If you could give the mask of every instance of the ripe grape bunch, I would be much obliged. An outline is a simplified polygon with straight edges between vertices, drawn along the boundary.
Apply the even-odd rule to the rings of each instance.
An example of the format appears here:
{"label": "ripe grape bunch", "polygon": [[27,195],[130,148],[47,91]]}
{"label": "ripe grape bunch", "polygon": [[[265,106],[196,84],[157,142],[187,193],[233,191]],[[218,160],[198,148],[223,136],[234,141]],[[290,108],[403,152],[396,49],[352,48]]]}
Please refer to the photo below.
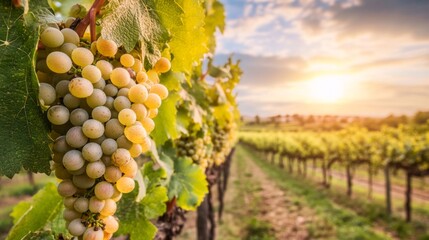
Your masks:
{"label": "ripe grape bunch", "polygon": [[231,149],[232,135],[233,125],[231,124],[227,124],[226,126],[222,127],[217,124],[216,124],[214,128],[213,135],[212,134],[213,150],[213,159],[216,165],[218,165],[222,163],[228,154]]}
{"label": "ripe grape bunch", "polygon": [[196,163],[200,165],[204,169],[208,166],[210,161],[209,154],[207,147],[210,141],[208,134],[203,138],[197,138],[196,136],[188,135],[180,137],[176,142],[177,149],[177,155],[180,157],[188,157],[192,159]]}
{"label": "ripe grape bunch", "polygon": [[156,127],[153,119],[157,114],[162,101],[168,96],[168,89],[159,82],[159,74],[169,71],[171,65],[168,59],[162,58],[155,64],[153,69],[146,71],[137,50],[127,53],[113,41],[100,38],[94,42],[90,43],[80,38],[72,28],[46,27],[41,33],[36,68],[37,74],[40,82],[39,99],[42,105],[47,107],[47,118],[52,124],[52,136],[55,140],[52,147],[55,174],[61,181],[58,186],[58,192],[64,199],[65,210],[63,214],[70,234],[85,240],[110,239],[119,226],[117,219],[113,216],[123,193],[130,193],[135,187],[134,179],[138,170],[138,164],[134,159],[151,148],[151,140],[148,134]]}

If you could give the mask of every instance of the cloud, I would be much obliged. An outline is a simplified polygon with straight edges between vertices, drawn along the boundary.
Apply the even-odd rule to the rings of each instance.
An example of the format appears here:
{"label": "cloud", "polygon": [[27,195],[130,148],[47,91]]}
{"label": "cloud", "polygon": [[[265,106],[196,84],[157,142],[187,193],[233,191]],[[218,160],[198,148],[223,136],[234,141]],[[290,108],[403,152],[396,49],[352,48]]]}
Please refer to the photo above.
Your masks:
{"label": "cloud", "polygon": [[[278,57],[273,57],[255,56],[244,54],[235,54],[233,58],[241,60],[241,66],[245,71],[240,86],[250,86],[254,87],[267,86],[274,87],[283,85],[289,82],[302,81],[307,79],[312,76],[307,70],[307,61],[299,57],[290,57],[286,58]],[[216,63],[220,64],[225,61],[228,55],[217,55]]]}

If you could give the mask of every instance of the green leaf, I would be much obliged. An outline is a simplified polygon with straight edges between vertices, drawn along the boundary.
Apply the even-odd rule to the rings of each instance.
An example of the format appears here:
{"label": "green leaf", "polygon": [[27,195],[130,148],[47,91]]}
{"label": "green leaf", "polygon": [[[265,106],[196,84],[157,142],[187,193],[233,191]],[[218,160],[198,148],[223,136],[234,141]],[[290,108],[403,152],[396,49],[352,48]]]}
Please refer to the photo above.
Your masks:
{"label": "green leaf", "polygon": [[138,193],[138,189],[136,189],[131,193],[124,195],[118,206],[117,215],[121,222],[118,234],[130,234],[130,239],[154,239],[157,229],[149,220],[159,217],[166,211],[167,191],[165,187],[157,185],[151,184],[147,191],[147,195],[139,202],[135,201]]}
{"label": "green leaf", "polygon": [[105,7],[106,12],[103,17],[101,23],[101,34],[103,38],[112,40],[121,45],[129,52],[134,49],[137,43],[141,43],[143,49],[146,57],[152,66],[161,55],[162,46],[167,40],[168,35],[158,21],[157,17],[147,1],[141,0],[111,0]]}
{"label": "green leaf", "polygon": [[31,208],[31,201],[21,201],[14,207],[12,213],[11,211],[10,215],[13,219],[13,224],[16,224],[21,217]]}
{"label": "green leaf", "polygon": [[170,91],[179,91],[181,88],[181,83],[186,81],[186,78],[184,74],[182,73],[178,73],[171,71],[161,75],[160,78],[160,83],[164,85]]}
{"label": "green leaf", "polygon": [[155,142],[157,146],[161,146],[163,144],[169,139],[174,139],[178,138],[179,134],[177,129],[176,116],[177,111],[176,107],[176,103],[180,98],[179,93],[171,92],[167,99],[163,101],[161,106],[159,109],[159,114],[155,117],[154,121],[156,126],[157,126],[151,134],[151,136]]}
{"label": "green leaf", "polygon": [[206,176],[203,171],[198,165],[194,164],[191,159],[187,158],[179,158],[174,161],[174,172],[171,178],[168,191],[169,200],[176,196],[177,200],[177,205],[185,210],[195,210],[200,204],[208,192],[208,184],[206,180]]}
{"label": "green leaf", "polygon": [[208,42],[208,46],[211,52],[214,52],[216,45],[216,36],[215,38],[216,29],[219,29],[221,33],[223,33],[225,28],[225,17],[226,19],[224,5],[220,2],[216,0],[212,2],[207,4],[206,9],[205,28],[206,34],[209,38]]}
{"label": "green leaf", "polygon": [[[22,215],[16,220],[13,221],[16,223],[10,231],[7,240],[21,239],[29,233],[37,231],[41,229],[48,224],[51,220],[55,218],[62,208],[62,198],[57,192],[56,186],[52,183],[48,183],[48,184],[35,195],[34,195],[32,199],[30,208]],[[18,212],[22,213],[26,205],[18,204],[14,209],[11,216],[19,216]]]}
{"label": "green leaf", "polygon": [[200,60],[208,50],[207,45],[207,38],[205,33],[204,24],[205,15],[204,10],[199,1],[193,0],[175,0],[179,4],[183,11],[181,18],[184,25],[180,25],[176,22],[164,22],[166,28],[170,30],[172,37],[169,46],[174,57],[172,61],[172,70],[178,72],[191,73],[193,64]]}
{"label": "green leaf", "polygon": [[39,231],[37,232],[32,232],[25,236],[22,240],[55,240],[55,236],[54,236],[53,232],[49,231]]}
{"label": "green leaf", "polygon": [[[39,32],[34,13],[30,12],[23,19],[23,9],[17,9],[12,7],[10,1],[1,1],[0,6],[0,14],[2,18],[0,26],[0,110],[1,114],[0,119],[0,154],[0,175],[5,175],[11,177],[23,168],[35,172],[39,172],[50,173],[50,167],[49,163],[50,157],[50,150],[48,146],[50,140],[48,137],[49,125],[39,106],[38,97],[38,86],[37,79],[34,69],[35,64],[33,60],[35,54],[35,50],[38,42]],[[35,4],[45,2],[43,1],[34,1]]]}

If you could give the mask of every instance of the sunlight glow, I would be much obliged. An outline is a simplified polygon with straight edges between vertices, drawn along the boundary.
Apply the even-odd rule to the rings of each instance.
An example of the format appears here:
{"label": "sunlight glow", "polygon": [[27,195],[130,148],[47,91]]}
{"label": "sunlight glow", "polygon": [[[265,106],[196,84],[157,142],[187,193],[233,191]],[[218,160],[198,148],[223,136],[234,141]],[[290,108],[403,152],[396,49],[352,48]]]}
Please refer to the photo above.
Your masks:
{"label": "sunlight glow", "polygon": [[307,86],[308,92],[308,100],[313,101],[324,103],[334,103],[340,101],[344,97],[345,85],[346,80],[344,76],[334,75],[328,75],[324,76],[320,76],[313,79],[309,81]]}

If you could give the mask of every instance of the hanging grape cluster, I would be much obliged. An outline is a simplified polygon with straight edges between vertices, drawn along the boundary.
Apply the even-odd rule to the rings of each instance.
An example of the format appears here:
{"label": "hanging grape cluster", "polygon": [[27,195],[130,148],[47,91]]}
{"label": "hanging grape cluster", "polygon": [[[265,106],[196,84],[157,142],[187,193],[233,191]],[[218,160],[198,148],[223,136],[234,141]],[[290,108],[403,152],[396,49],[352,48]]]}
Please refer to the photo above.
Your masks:
{"label": "hanging grape cluster", "polygon": [[146,71],[137,50],[127,53],[113,41],[100,38],[92,43],[83,41],[72,28],[45,27],[41,33],[36,68],[40,84],[39,99],[42,105],[47,106],[47,118],[52,124],[52,136],[55,140],[52,148],[55,174],[61,181],[58,186],[58,192],[64,199],[65,210],[63,214],[70,234],[84,239],[110,239],[119,226],[117,219],[113,216],[117,207],[116,203],[121,199],[122,194],[131,192],[135,186],[134,178],[138,170],[138,164],[134,159],[151,148],[151,140],[148,134],[156,128],[153,119],[157,114],[162,101],[168,96],[168,89],[159,82],[159,74],[169,71],[171,65],[168,59],[162,58],[155,64],[154,69]]}
{"label": "hanging grape cluster", "polygon": [[213,145],[213,160],[216,165],[217,165],[221,164],[224,160],[226,156],[230,151],[232,147],[234,140],[235,136],[233,134],[235,126],[234,124],[226,124],[226,125],[222,127],[218,124],[214,125],[214,130],[211,137]]}
{"label": "hanging grape cluster", "polygon": [[204,138],[199,138],[193,135],[185,135],[180,137],[180,138],[176,140],[177,153],[179,157],[188,157],[192,159],[195,163],[200,165],[203,169],[207,168],[210,164],[210,156],[211,150],[209,146],[210,142],[210,136],[205,134]]}

